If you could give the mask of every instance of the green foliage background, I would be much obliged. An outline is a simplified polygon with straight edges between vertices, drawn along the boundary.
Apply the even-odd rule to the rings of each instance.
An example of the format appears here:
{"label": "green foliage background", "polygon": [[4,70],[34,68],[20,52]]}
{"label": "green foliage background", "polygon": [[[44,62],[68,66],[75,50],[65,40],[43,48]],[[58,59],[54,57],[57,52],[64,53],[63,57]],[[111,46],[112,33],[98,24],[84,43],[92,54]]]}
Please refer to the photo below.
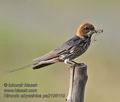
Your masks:
{"label": "green foliage background", "polygon": [[8,99],[3,97],[3,88],[4,90],[3,83],[38,83],[40,86],[38,90],[41,93],[65,93],[67,97],[69,78],[69,71],[68,66],[61,63],[56,64],[45,68],[40,70],[34,70],[30,67],[24,70],[13,73],[7,73],[6,71],[14,69],[32,62],[33,59],[46,53],[58,46],[68,39],[73,36],[78,25],[82,22],[90,22],[94,24],[98,28],[104,28],[104,33],[98,36],[96,42],[92,41],[91,47],[89,49],[84,55],[75,60],[79,62],[85,62],[88,66],[88,74],[89,78],[87,83],[85,95],[85,102],[119,102],[120,100],[120,54],[120,8],[120,1],[118,0],[72,0],[0,0],[0,102],[34,102],[32,101],[41,102],[65,102],[64,98],[47,99],[43,100],[39,99]]}

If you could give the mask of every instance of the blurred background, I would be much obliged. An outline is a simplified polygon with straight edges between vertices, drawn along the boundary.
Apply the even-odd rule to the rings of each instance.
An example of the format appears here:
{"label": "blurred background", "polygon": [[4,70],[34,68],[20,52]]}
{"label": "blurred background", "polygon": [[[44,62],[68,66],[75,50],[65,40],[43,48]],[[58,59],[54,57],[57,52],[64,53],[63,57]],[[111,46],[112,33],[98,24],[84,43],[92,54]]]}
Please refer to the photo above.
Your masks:
{"label": "blurred background", "polygon": [[41,93],[64,93],[66,97],[68,92],[69,78],[69,66],[62,63],[60,63],[44,68],[40,70],[33,70],[32,67],[27,68],[27,69],[12,73],[7,73],[7,71],[15,69],[25,65],[31,63],[33,59],[46,53],[58,46],[74,35],[76,30],[80,23],[85,22],[89,22],[95,25],[96,29],[101,28],[105,31],[96,38],[97,42],[92,40],[91,46],[84,55],[75,60],[78,62],[83,62],[88,65],[88,74],[89,78],[87,82],[85,93],[85,102],[119,102],[120,100],[120,54],[120,8],[120,0],[111,0],[107,1],[103,0],[45,0],[0,0],[0,102],[31,102],[35,101],[38,102],[65,102],[65,98],[52,98],[43,100],[38,98],[30,98],[24,99],[18,98],[5,98],[3,93],[4,88],[3,83],[39,83],[38,92]]}

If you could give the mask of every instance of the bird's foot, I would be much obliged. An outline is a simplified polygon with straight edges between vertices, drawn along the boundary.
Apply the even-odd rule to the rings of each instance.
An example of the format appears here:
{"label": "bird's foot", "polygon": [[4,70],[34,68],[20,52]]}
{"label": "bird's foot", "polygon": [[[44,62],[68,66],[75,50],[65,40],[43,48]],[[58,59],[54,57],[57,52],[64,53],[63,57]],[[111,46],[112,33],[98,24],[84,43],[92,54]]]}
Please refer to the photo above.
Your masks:
{"label": "bird's foot", "polygon": [[69,60],[70,59],[65,59],[64,62],[66,64],[70,64],[72,69],[73,68],[74,68],[75,65],[78,64],[77,62]]}
{"label": "bird's foot", "polygon": [[69,67],[74,68],[78,63],[74,61],[73,61],[70,62],[74,63]]}

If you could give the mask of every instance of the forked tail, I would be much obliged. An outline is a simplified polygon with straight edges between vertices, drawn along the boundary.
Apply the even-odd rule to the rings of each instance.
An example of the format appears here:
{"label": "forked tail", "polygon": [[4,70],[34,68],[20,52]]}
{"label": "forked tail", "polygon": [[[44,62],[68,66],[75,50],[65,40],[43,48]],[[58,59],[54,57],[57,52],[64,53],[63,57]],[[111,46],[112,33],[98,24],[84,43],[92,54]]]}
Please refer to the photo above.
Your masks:
{"label": "forked tail", "polygon": [[33,67],[33,69],[37,69],[50,65],[55,63],[59,61],[55,59],[51,59],[49,60],[37,62],[34,62]]}
{"label": "forked tail", "polygon": [[31,67],[34,69],[44,68],[42,67],[44,67],[55,63],[59,61],[55,59],[49,59],[51,60],[41,61],[36,61],[38,62],[34,61],[34,63],[28,64],[19,68],[8,71],[6,72],[10,72],[9,73],[18,71]]}
{"label": "forked tail", "polygon": [[28,68],[34,64],[28,64],[23,66],[19,68],[17,68],[6,72],[10,72],[9,73],[18,71]]}

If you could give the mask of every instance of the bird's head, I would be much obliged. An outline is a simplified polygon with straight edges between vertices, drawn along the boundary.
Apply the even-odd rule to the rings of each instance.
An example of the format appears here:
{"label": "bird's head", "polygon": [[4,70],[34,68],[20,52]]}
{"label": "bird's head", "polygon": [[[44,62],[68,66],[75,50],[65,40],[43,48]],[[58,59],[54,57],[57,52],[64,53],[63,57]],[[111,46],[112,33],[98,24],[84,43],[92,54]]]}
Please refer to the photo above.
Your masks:
{"label": "bird's head", "polygon": [[88,23],[84,23],[80,25],[77,30],[76,35],[76,36],[81,37],[90,37],[95,33],[102,33],[104,31],[102,29],[96,30],[94,26],[92,24]]}

